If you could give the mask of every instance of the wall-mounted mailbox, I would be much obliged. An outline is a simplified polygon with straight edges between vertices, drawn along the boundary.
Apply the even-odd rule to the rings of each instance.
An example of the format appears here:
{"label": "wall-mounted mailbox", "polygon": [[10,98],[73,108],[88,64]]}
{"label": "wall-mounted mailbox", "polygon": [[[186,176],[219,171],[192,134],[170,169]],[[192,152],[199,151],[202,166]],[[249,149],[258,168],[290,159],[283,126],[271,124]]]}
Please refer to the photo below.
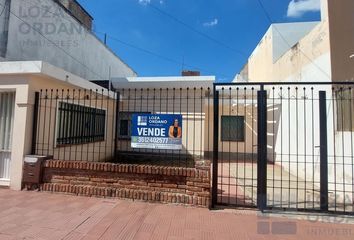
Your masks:
{"label": "wall-mounted mailbox", "polygon": [[51,156],[44,156],[29,155],[24,158],[23,176],[23,186],[27,188],[27,189],[31,189],[33,190],[40,187],[39,186],[39,185],[42,181],[43,166],[45,161],[54,158]]}

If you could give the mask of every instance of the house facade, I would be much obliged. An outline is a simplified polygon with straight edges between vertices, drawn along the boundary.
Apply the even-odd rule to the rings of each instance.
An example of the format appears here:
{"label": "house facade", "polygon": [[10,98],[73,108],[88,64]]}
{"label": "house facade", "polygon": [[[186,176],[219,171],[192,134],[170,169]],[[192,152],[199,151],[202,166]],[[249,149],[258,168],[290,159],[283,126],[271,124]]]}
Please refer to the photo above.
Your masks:
{"label": "house facade", "polygon": [[[35,62],[4,62],[0,63],[1,67],[0,87],[1,101],[2,106],[1,111],[1,171],[1,183],[6,186],[10,186],[13,189],[21,189],[22,173],[24,157],[32,153],[32,137],[34,133],[34,125],[33,120],[36,113],[34,108],[35,102],[35,93],[41,90],[58,89],[68,91],[75,89],[97,89],[101,91],[102,88],[86,80],[44,62],[37,61]],[[50,131],[55,134],[55,129],[51,129],[46,126],[42,116],[42,123],[39,129],[38,135],[47,138]],[[46,104],[45,109],[53,112],[51,119],[46,121],[55,121],[54,112],[57,111],[57,106]],[[54,135],[50,136],[54,139]],[[68,149],[63,150],[68,152]]]}
{"label": "house facade", "polygon": [[[49,98],[46,92],[52,92],[53,99],[59,89],[69,93],[72,98],[79,98],[78,89],[87,90],[99,91],[101,97],[103,88],[90,82],[94,80],[108,80],[112,77],[131,77],[136,76],[135,72],[93,34],[92,29],[93,19],[76,0],[64,1],[45,0],[39,1],[1,0],[0,31],[0,51],[1,69],[0,92],[1,96],[0,167],[0,184],[16,189],[21,189],[22,169],[24,156],[34,152],[31,145],[34,130],[35,102],[36,93],[42,91],[41,98]],[[53,114],[44,126],[43,114],[37,121],[42,121],[42,127],[38,128],[37,141],[41,137],[46,139],[55,137],[58,129],[48,129],[48,124],[57,120]],[[43,110],[54,113],[59,110],[58,105],[74,107],[61,98],[61,103],[57,101],[42,107]],[[107,126],[113,126],[111,112],[102,110],[103,105],[100,110],[106,114]],[[90,154],[86,155],[88,159],[96,158],[103,159],[110,156],[94,156],[91,149]],[[115,99],[112,93],[104,92],[104,99]],[[54,140],[47,144],[46,149],[53,148],[57,144]],[[112,110],[111,102],[116,101],[106,100],[106,108]],[[112,139],[113,131],[107,131],[106,139]],[[95,110],[102,105],[102,100],[96,100]],[[86,141],[86,153],[90,148],[92,143]],[[61,152],[70,151],[64,147]],[[90,106],[88,99],[84,105]],[[43,150],[40,154],[47,154]],[[73,89],[77,91],[74,95]]]}

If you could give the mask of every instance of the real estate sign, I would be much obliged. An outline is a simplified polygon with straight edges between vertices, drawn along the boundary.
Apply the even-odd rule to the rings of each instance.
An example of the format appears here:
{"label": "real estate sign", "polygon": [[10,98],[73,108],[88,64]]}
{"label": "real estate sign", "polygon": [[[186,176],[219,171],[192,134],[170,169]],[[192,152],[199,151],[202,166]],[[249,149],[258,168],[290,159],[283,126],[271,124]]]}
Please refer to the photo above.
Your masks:
{"label": "real estate sign", "polygon": [[134,148],[157,149],[163,149],[178,150],[182,149],[182,115],[170,114],[133,114],[132,118],[131,141],[131,147]]}

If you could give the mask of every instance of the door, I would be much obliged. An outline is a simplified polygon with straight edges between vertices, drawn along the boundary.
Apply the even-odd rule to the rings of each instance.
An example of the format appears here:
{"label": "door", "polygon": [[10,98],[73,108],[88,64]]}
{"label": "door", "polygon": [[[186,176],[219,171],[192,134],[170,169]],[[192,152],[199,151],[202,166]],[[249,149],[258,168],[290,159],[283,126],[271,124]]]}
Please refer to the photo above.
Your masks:
{"label": "door", "polygon": [[257,207],[257,154],[258,150],[257,141],[257,112],[258,106],[257,99],[257,95],[260,88],[256,86],[248,86],[240,87],[235,85],[231,85],[226,87],[217,87],[214,96],[214,103],[216,114],[214,111],[214,129],[216,130],[214,134],[214,145],[218,154],[214,154],[214,161],[213,170],[215,175],[213,186],[213,204],[222,205],[227,205],[235,207]]}
{"label": "door", "polygon": [[13,124],[14,114],[15,92],[0,92],[0,185],[8,185],[10,181],[10,171],[11,159],[12,137]]}

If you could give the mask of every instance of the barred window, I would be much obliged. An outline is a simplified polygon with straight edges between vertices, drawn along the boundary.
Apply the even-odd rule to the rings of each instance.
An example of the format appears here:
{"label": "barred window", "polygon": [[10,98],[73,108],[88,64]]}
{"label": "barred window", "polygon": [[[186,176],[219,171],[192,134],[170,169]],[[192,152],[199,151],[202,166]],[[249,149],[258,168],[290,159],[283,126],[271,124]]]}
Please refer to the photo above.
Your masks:
{"label": "barred window", "polygon": [[106,110],[100,109],[79,105],[62,102],[60,101],[58,109],[57,130],[57,145],[63,145],[82,144],[105,140],[106,118]]}
{"label": "barred window", "polygon": [[238,141],[240,142],[245,141],[245,117],[243,116],[222,116],[221,119],[221,140],[224,141]]}

